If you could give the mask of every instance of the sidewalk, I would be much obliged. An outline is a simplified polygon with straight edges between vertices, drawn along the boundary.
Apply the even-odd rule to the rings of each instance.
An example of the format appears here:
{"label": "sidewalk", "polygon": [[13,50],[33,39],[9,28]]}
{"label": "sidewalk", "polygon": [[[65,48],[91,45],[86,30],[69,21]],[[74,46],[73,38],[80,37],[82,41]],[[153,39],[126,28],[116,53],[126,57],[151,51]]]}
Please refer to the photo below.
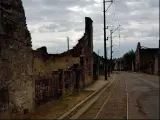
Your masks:
{"label": "sidewalk", "polygon": [[107,80],[104,80],[104,76],[100,76],[99,79],[100,80],[94,81],[96,82],[86,88],[85,87],[85,91],[96,91],[100,89],[105,86],[108,82]]}
{"label": "sidewalk", "polygon": [[55,119],[59,117],[71,109],[79,103],[84,100],[89,96],[95,92],[95,91],[99,90],[105,86],[110,81],[105,81],[103,76],[100,76],[100,80],[95,81],[94,83],[86,88],[85,89],[84,91],[81,91],[77,94],[79,95],[72,95],[57,101],[52,101],[44,105],[42,105],[38,108],[36,108],[36,112],[32,114],[30,114],[24,117],[24,116],[21,118],[38,119],[43,119],[41,118],[48,119]]}

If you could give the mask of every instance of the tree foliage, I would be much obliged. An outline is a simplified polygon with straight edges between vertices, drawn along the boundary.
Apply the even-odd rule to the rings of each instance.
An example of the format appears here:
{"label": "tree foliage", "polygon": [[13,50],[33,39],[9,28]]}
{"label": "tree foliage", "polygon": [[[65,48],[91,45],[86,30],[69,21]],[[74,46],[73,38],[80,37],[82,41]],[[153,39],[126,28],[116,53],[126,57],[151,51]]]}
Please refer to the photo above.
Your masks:
{"label": "tree foliage", "polygon": [[135,52],[132,50],[129,51],[123,55],[123,59],[122,57],[124,67],[130,70],[132,69],[132,62],[134,65],[135,59]]}

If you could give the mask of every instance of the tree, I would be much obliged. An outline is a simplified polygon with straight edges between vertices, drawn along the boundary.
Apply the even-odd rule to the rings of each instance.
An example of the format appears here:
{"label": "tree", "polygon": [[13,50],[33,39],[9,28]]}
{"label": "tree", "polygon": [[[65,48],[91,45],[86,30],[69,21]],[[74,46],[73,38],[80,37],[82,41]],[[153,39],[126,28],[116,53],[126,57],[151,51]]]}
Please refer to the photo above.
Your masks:
{"label": "tree", "polygon": [[135,52],[132,50],[131,50],[129,51],[128,52],[124,54],[122,60],[123,58],[123,65],[125,70],[132,70],[132,63],[134,67],[135,65]]}

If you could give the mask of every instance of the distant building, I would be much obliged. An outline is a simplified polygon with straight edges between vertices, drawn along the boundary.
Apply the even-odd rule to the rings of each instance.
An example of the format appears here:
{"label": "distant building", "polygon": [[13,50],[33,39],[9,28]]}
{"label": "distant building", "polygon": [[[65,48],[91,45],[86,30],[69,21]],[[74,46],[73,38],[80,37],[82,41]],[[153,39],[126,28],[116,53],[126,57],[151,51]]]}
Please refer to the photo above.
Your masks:
{"label": "distant building", "polygon": [[136,53],[136,57],[135,61],[136,65],[136,70],[139,71],[151,74],[158,74],[158,48],[149,48],[141,46],[140,41],[137,46]]}

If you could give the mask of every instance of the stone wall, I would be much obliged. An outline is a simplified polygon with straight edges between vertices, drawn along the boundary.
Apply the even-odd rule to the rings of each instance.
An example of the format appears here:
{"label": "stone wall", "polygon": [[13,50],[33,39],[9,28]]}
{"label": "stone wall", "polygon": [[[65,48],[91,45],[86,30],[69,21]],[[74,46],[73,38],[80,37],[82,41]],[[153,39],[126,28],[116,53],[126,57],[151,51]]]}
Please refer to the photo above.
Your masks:
{"label": "stone wall", "polygon": [[51,76],[53,71],[57,71],[59,69],[66,69],[72,66],[73,64],[78,63],[80,62],[78,61],[79,59],[72,57],[72,55],[59,56],[57,57],[56,55],[52,54],[47,54],[49,53],[43,54],[45,53],[39,53],[39,51],[37,51],[33,50],[34,62],[33,67],[34,71],[33,71],[35,76]]}
{"label": "stone wall", "polygon": [[34,103],[33,99],[34,95],[34,81],[32,77],[32,64],[31,43],[31,37],[26,24],[26,19],[24,11],[21,0],[1,0],[0,3],[0,56],[0,82],[1,84],[0,89],[6,88],[8,92],[6,96],[8,96],[7,103],[8,101],[8,106],[6,110],[12,110],[13,114],[18,112],[22,113],[25,111],[32,111],[34,108]]}
{"label": "stone wall", "polygon": [[155,60],[154,71],[155,74],[158,75],[158,53],[155,57]]}
{"label": "stone wall", "polygon": [[141,46],[139,41],[137,47],[135,54],[135,58],[136,56],[135,61],[136,66],[135,66],[137,70],[140,68],[140,52]]}
{"label": "stone wall", "polygon": [[85,32],[87,35],[88,36],[87,41],[84,45],[84,49],[85,61],[85,81],[86,85],[91,84],[93,79],[93,22],[90,18],[86,17],[85,20],[86,27],[85,28]]}
{"label": "stone wall", "polygon": [[[86,86],[92,82],[93,68],[93,35],[92,20],[87,17],[85,18],[86,22],[85,32],[83,37],[81,38],[73,49],[60,54],[48,54],[46,49],[44,47],[40,49],[36,50],[32,50],[31,37],[30,33],[27,28],[25,14],[21,0],[1,0],[0,3],[0,62],[0,85],[1,83],[0,90],[0,105],[5,107],[5,112],[10,111],[13,113],[25,113],[34,111],[35,103],[35,80],[40,76],[50,77],[53,71],[60,69],[65,69],[72,66],[76,63],[80,64],[80,57],[84,58],[83,64],[85,76],[85,80]],[[1,116],[1,111],[0,114]]]}
{"label": "stone wall", "polygon": [[158,65],[157,60],[158,62],[157,56],[158,52],[158,48],[149,48],[143,47],[139,44],[141,43],[138,43],[136,53],[136,62],[135,60],[136,64],[136,69],[140,71],[148,73],[152,73],[156,74],[157,73]]}
{"label": "stone wall", "polygon": [[85,32],[81,39],[79,39],[78,43],[70,50],[62,53],[60,54],[49,54],[47,53],[47,49],[44,47],[32,51],[34,58],[34,63],[33,67],[34,71],[34,75],[38,77],[39,76],[51,76],[53,71],[57,71],[59,69],[65,69],[69,68],[73,66],[73,64],[80,64],[80,57],[83,57],[84,62],[84,66],[85,80],[86,85],[92,83],[93,77],[92,78],[93,74],[93,34],[92,21],[90,18],[86,17],[85,19],[86,23]]}

